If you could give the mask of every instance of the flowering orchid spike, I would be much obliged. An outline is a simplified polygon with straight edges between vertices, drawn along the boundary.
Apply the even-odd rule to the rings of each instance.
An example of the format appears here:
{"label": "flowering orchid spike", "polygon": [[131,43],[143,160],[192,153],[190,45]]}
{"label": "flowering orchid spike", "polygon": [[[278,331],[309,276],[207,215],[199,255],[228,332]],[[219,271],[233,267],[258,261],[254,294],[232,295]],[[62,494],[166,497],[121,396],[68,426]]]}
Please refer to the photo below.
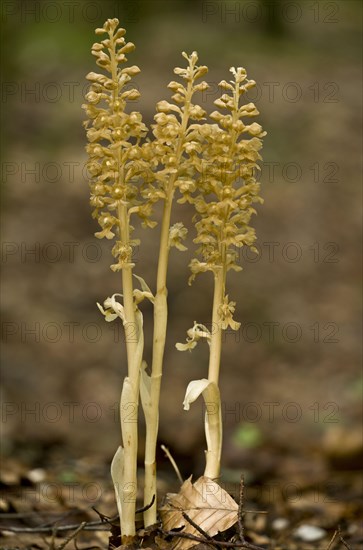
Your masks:
{"label": "flowering orchid spike", "polygon": [[[171,226],[173,200],[179,194],[178,202],[190,202],[192,193],[196,190],[194,175],[200,162],[200,152],[199,133],[195,131],[195,125],[206,118],[206,113],[195,99],[197,93],[208,89],[208,84],[201,79],[207,72],[207,67],[198,64],[198,56],[196,51],[189,55],[183,51],[183,56],[187,66],[173,69],[177,79],[170,82],[168,87],[172,92],[171,98],[157,103],[154,119],[155,123],[152,127],[153,139],[143,145],[143,156],[148,159],[154,175],[143,188],[142,195],[150,209],[158,201],[163,202],[163,209],[160,233],[160,242],[156,288],[154,299],[154,322],[152,359],[150,381],[150,397],[143,399],[146,420],[145,477],[144,504],[148,506],[156,492],[156,447],[159,418],[158,407],[163,366],[163,359],[166,340],[168,308],[167,301],[167,276],[170,248],[175,247],[180,251],[186,251],[184,240],[187,234],[187,230],[180,221]],[[144,516],[145,526],[153,525],[157,521],[156,502],[151,507],[147,506]],[[151,413],[148,407],[149,402],[154,403]]]}
{"label": "flowering orchid spike", "polygon": [[[200,163],[197,167],[197,172],[194,192],[188,198],[195,208],[195,225],[197,234],[193,241],[198,245],[197,256],[190,263],[191,275],[189,283],[201,272],[211,271],[214,278],[214,290],[212,320],[213,331],[208,340],[210,351],[207,388],[211,387],[218,388],[221,355],[222,331],[227,329],[238,330],[241,325],[233,319],[236,303],[229,300],[226,290],[226,277],[229,270],[240,271],[238,249],[245,246],[255,250],[254,244],[256,237],[255,231],[249,223],[255,212],[254,203],[262,202],[259,192],[260,186],[255,174],[261,157],[259,152],[262,146],[262,139],[266,134],[259,123],[245,121],[259,114],[253,103],[241,104],[242,95],[256,84],[253,80],[248,80],[246,70],[240,67],[231,67],[230,71],[233,77],[229,82],[222,80],[219,85],[223,90],[223,94],[213,102],[218,109],[209,114],[214,123],[198,125],[198,156]],[[214,478],[219,476],[220,454],[222,435],[221,416],[212,416],[207,413],[206,428],[207,447],[205,476]],[[201,334],[195,324],[184,344],[176,344],[179,350],[194,349]],[[192,388],[206,392],[199,380]],[[215,395],[215,406],[218,400]]]}
{"label": "flowering orchid spike", "polygon": [[135,65],[127,66],[127,55],[135,49],[134,43],[124,41],[125,29],[118,27],[119,21],[115,18],[106,21],[102,28],[96,29],[96,34],[102,36],[102,40],[92,45],[92,53],[101,72],[91,72],[87,75],[90,85],[83,108],[87,116],[84,126],[87,133],[88,144],[86,148],[89,158],[87,164],[91,194],[90,201],[93,208],[93,217],[97,219],[101,229],[95,233],[96,238],[114,240],[112,254],[115,260],[110,267],[115,272],[121,271],[123,305],[116,300],[116,294],[106,299],[103,305],[96,304],[109,323],[119,317],[125,327],[130,326],[135,328],[135,338],[126,338],[128,372],[123,384],[120,407],[122,445],[116,455],[111,467],[120,517],[123,542],[135,534],[135,499],[133,495],[137,485],[137,450],[138,438],[136,422],[131,423],[125,420],[123,406],[127,404],[137,411],[139,399],[140,368],[143,346],[142,322],[137,307],[139,295],[134,295],[132,271],[134,267],[133,251],[138,241],[131,238],[133,229],[130,220],[136,214],[148,225],[151,212],[150,205],[140,202],[140,190],[143,182],[147,181],[151,172],[150,164],[143,156],[140,142],[146,135],[148,131],[140,113],[132,109],[132,102],[140,98],[140,93],[132,84],[133,79],[141,70]]}

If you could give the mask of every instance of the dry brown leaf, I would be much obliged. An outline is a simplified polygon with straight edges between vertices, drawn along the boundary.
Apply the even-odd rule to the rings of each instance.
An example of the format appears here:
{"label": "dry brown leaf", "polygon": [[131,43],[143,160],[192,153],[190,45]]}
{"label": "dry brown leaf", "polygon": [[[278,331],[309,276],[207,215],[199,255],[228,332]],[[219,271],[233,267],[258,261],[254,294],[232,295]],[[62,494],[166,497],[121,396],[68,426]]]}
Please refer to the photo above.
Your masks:
{"label": "dry brown leaf", "polygon": [[[201,535],[182,515],[183,511],[204,531],[210,536],[214,536],[219,532],[225,531],[237,522],[238,505],[226,491],[215,482],[209,478],[202,476],[193,485],[190,478],[184,482],[178,494],[168,494],[166,498],[166,504],[159,510],[164,530],[168,531],[184,526],[183,533],[187,533],[201,537]],[[194,546],[197,542],[184,538],[179,538],[173,545],[173,549],[186,550]]]}

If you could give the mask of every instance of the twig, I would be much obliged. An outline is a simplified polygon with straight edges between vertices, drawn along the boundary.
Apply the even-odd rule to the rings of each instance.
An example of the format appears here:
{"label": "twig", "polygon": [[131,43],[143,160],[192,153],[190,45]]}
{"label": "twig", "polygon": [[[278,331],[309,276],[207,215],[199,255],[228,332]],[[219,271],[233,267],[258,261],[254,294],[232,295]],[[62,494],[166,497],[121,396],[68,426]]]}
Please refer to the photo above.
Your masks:
{"label": "twig", "polygon": [[150,503],[146,505],[141,508],[136,510],[136,513],[141,513],[146,511],[153,506],[153,505],[155,501],[155,493],[152,498]]}
{"label": "twig", "polygon": [[0,513],[0,519],[18,519],[16,518],[23,519],[29,517],[35,516],[39,516],[43,513],[49,515],[53,514],[52,513],[47,511],[41,512],[42,511],[38,511],[34,512],[26,512],[22,513],[18,512]]}
{"label": "twig", "polygon": [[242,518],[243,518],[244,493],[244,480],[242,475],[241,474],[240,481],[239,499],[238,508],[238,523],[239,537],[241,542],[245,542],[244,533],[244,527]]}
{"label": "twig", "polygon": [[339,525],[338,527],[338,532],[340,541],[344,546],[347,550],[351,550],[351,548],[348,544],[344,539],[341,533],[341,529]]}
{"label": "twig", "polygon": [[331,550],[333,544],[339,532],[340,531],[336,530],[333,535],[326,549],[327,550]]}
{"label": "twig", "polygon": [[[0,531],[9,531],[17,533],[53,533],[54,528],[58,532],[63,532],[80,528],[80,524],[74,524],[58,526],[46,524],[46,525],[31,527],[22,527],[0,526]],[[119,518],[118,514],[108,519],[97,511],[95,510],[98,515],[104,519],[94,521],[86,522],[82,530],[89,531],[97,531],[108,530],[109,528],[106,524],[106,522],[112,525]],[[136,513],[140,513],[151,507],[156,499],[154,494],[152,501],[148,505],[136,510]],[[56,523],[64,517],[62,516],[53,522]]]}
{"label": "twig", "polygon": [[182,515],[190,524],[193,527],[208,540],[213,540],[213,538],[196,523],[195,523],[183,510]]}
{"label": "twig", "polygon": [[92,508],[96,513],[99,517],[102,524],[105,523],[107,523],[112,526],[112,522],[117,520],[119,516],[117,515],[111,518],[110,518],[97,510],[96,508],[92,506]]}
{"label": "twig", "polygon": [[57,550],[63,550],[68,543],[75,538],[80,531],[83,530],[86,525],[86,522],[82,522],[75,531],[66,538],[56,549]]}
{"label": "twig", "polygon": [[182,477],[179,469],[176,463],[169,450],[166,446],[162,444],[161,447],[161,448],[164,452],[166,456],[169,460],[181,484],[183,484],[184,481]]}
{"label": "twig", "polygon": [[[192,527],[202,535],[204,536],[206,540],[206,544],[210,545],[215,546],[215,544],[212,537],[197,524],[183,511],[182,516],[189,522]],[[220,549],[220,546],[217,547]]]}
{"label": "twig", "polygon": [[[117,514],[111,517],[109,517],[100,512],[94,507],[92,507],[92,508],[97,514],[100,518],[100,521],[87,522],[86,527],[90,526],[94,526],[103,525],[107,523],[112,526],[113,526],[115,521],[119,520],[119,515]],[[148,509],[152,506],[155,500],[155,495],[153,495],[151,502],[147,505],[140,508],[135,511],[136,514],[141,513],[142,513]]]}
{"label": "twig", "polygon": [[244,509],[243,511],[244,503],[244,479],[241,474],[240,483],[239,497],[238,510],[238,515],[237,513],[238,523],[239,537],[241,542],[243,546],[241,546],[247,548],[251,549],[261,548],[246,542],[244,535],[244,528],[243,521]]}
{"label": "twig", "polygon": [[57,523],[64,520],[70,516],[75,512],[78,512],[78,510],[71,510],[66,512],[56,519],[52,521],[49,521],[45,523],[41,524],[41,527],[54,527],[56,524]]}
{"label": "twig", "polygon": [[49,544],[49,549],[52,550],[56,550],[55,547],[56,531],[56,527],[55,524],[52,528],[52,533],[51,540]]}
{"label": "twig", "polygon": [[[7,531],[17,533],[52,533],[54,528],[58,534],[58,532],[64,532],[78,528],[80,524],[73,524],[73,525],[46,527],[38,526],[40,527],[24,527],[0,526],[0,532]],[[104,522],[90,522],[85,524],[84,531],[106,531],[110,528],[106,526]],[[96,523],[96,525],[93,524]]]}
{"label": "twig", "polygon": [[[184,509],[189,511],[196,510],[209,510],[229,512],[235,512],[235,509],[231,509],[223,507],[212,507],[214,508],[206,507],[189,507],[189,508]],[[267,511],[251,510],[243,510],[243,516],[247,513],[254,514],[267,514]],[[163,510],[163,514],[170,513],[175,513],[175,509],[181,511],[182,511],[182,507],[173,506],[174,509],[168,510]]]}
{"label": "twig", "polygon": [[212,544],[218,546],[229,548],[237,547],[240,548],[246,548],[250,550],[266,550],[261,547],[251,544],[245,541],[243,542],[230,542],[215,540],[213,537],[209,540],[187,533],[180,532],[176,531],[167,531],[160,529],[160,532],[166,536],[180,537],[185,538],[206,544]]}

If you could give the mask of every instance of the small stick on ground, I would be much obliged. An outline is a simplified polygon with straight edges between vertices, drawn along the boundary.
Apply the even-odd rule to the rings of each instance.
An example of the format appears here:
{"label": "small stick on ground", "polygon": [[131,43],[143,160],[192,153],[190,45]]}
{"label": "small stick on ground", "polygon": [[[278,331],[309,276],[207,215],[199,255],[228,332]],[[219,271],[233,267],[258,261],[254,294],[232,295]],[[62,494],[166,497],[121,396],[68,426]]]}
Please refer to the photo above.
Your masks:
{"label": "small stick on ground", "polygon": [[249,543],[245,540],[244,533],[243,517],[244,513],[244,479],[241,474],[240,483],[239,497],[238,510],[238,523],[239,537],[243,547],[252,549],[260,548]]}
{"label": "small stick on ground", "polygon": [[[114,522],[118,520],[119,520],[119,514],[114,515],[116,516],[109,517],[100,512],[94,507],[91,508],[97,513],[97,514],[100,518],[100,522],[88,522],[86,526],[103,524],[107,523],[112,526],[115,526]],[[150,503],[138,509],[136,509],[135,513],[138,514],[138,513],[142,513],[150,508],[154,504],[155,500],[155,495],[153,495],[153,497]]]}
{"label": "small stick on ground", "polygon": [[110,518],[105,515],[97,510],[96,508],[92,506],[92,508],[96,513],[99,517],[102,524],[107,523],[112,526],[113,524],[112,522],[117,520],[119,517],[117,513],[117,515]]}
{"label": "small stick on ground", "polygon": [[152,507],[155,501],[155,494],[154,494],[151,499],[150,503],[144,506],[143,507],[136,510],[136,514],[145,512],[146,511]]}
{"label": "small stick on ground", "polygon": [[241,542],[245,542],[244,533],[243,517],[244,495],[244,479],[242,475],[241,474],[240,481],[239,499],[238,508],[238,521],[239,537]]}
{"label": "small stick on ground", "polygon": [[215,540],[216,539],[212,538],[210,540],[187,533],[182,533],[184,532],[170,530],[170,531],[160,529],[160,531],[163,535],[176,537],[187,538],[194,541],[206,544],[228,548],[246,548],[249,550],[266,550],[261,547],[252,544],[245,541],[243,542],[231,542]]}
{"label": "small stick on ground", "polygon": [[340,541],[344,546],[347,550],[351,550],[351,548],[348,544],[344,539],[341,533],[341,529],[339,525],[338,530],[338,532]]}
{"label": "small stick on ground", "polygon": [[176,463],[169,450],[165,445],[161,445],[161,448],[164,452],[166,456],[169,460],[181,484],[183,484],[184,481],[182,477],[179,469]]}
{"label": "small stick on ground", "polygon": [[57,546],[56,550],[63,550],[68,543],[76,537],[81,530],[83,530],[87,522],[82,522],[76,530],[71,534],[58,546]]}
{"label": "small stick on ground", "polygon": [[331,550],[331,549],[336,538],[339,533],[339,532],[340,531],[336,530],[333,535],[326,549],[327,550]]}
{"label": "small stick on ground", "polygon": [[[183,511],[182,516],[201,534],[206,538],[206,544],[208,544],[208,540],[213,547],[217,544],[213,541],[213,538],[197,524],[189,517],[187,513]],[[217,546],[218,549],[222,548],[219,546]]]}
{"label": "small stick on ground", "polygon": [[[28,527],[2,526],[1,531],[8,531],[16,533],[47,533],[54,534],[80,528],[80,524],[61,525],[61,526],[47,524],[43,524],[38,526]],[[106,523],[113,525],[113,523],[119,519],[119,515],[112,516],[111,518],[107,518],[95,509],[93,510],[102,518],[97,521],[84,522],[85,524],[83,528],[86,531],[100,531],[109,529]],[[148,505],[136,510],[136,513],[141,513],[152,506],[155,500],[155,494]],[[63,519],[64,515],[63,515],[54,522],[56,523]]]}

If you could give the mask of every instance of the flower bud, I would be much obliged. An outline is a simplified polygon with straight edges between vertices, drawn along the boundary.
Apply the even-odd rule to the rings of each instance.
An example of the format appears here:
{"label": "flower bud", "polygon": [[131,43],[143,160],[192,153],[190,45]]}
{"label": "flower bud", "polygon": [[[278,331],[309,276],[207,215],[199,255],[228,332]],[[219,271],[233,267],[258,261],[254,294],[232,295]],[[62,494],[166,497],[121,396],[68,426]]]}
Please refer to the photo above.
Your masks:
{"label": "flower bud", "polygon": [[132,42],[128,42],[118,51],[121,53],[129,53],[135,50],[135,46]]}
{"label": "flower bud", "polygon": [[99,43],[94,43],[92,46],[92,51],[101,51],[103,49],[103,45]]}
{"label": "flower bud", "polygon": [[101,94],[91,91],[86,94],[86,98],[89,103],[96,104],[100,101],[101,97]]}
{"label": "flower bud", "polygon": [[138,66],[134,65],[133,66],[122,69],[121,74],[126,74],[130,76],[134,76],[140,73],[140,69]]}
{"label": "flower bud", "polygon": [[138,90],[134,89],[133,89],[123,93],[121,97],[124,99],[131,100],[135,100],[139,99],[141,94],[140,93]]}
{"label": "flower bud", "polygon": [[203,76],[208,73],[208,67],[206,66],[202,66],[198,67],[196,72],[195,73],[194,78],[197,79]]}

